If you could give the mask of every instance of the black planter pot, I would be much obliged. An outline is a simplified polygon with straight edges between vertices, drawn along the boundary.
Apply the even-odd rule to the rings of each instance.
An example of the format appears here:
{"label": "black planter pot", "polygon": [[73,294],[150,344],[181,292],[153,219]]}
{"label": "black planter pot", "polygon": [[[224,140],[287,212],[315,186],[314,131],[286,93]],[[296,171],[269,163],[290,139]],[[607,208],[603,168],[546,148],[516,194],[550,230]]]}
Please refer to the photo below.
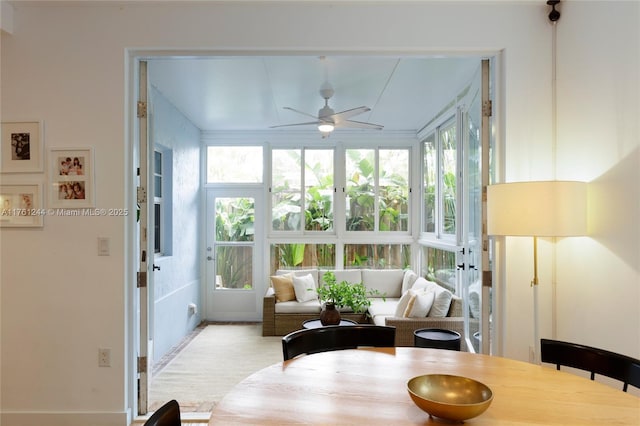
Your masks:
{"label": "black planter pot", "polygon": [[332,325],[338,325],[341,320],[340,312],[336,308],[335,303],[327,302],[322,310],[321,309],[320,318],[321,323],[323,326]]}

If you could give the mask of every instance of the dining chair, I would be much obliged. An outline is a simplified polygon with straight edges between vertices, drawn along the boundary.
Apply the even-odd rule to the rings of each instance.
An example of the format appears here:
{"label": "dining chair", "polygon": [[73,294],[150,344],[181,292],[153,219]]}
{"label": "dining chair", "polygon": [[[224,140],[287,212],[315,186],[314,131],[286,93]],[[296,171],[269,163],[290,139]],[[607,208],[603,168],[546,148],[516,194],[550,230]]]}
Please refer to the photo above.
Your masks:
{"label": "dining chair", "polygon": [[395,343],[395,327],[360,324],[356,325],[342,326],[336,325],[310,329],[304,329],[292,332],[282,338],[283,356],[285,361],[302,354],[310,354],[334,350],[351,349],[364,346],[373,347],[393,347]]}
{"label": "dining chair", "polygon": [[629,384],[635,387],[640,389],[640,360],[635,359],[631,359],[628,368],[628,374],[627,379],[624,384],[623,391],[626,392]]}
{"label": "dining chair", "polygon": [[170,400],[153,413],[144,424],[144,426],[181,426],[180,406],[176,400]]}
{"label": "dining chair", "polygon": [[555,364],[558,371],[563,366],[577,368],[585,371],[589,371],[591,380],[595,380],[595,373],[622,381],[623,389],[626,393],[629,384],[640,388],[640,361],[624,355],[602,349],[579,344],[549,339],[541,339],[541,361]]}

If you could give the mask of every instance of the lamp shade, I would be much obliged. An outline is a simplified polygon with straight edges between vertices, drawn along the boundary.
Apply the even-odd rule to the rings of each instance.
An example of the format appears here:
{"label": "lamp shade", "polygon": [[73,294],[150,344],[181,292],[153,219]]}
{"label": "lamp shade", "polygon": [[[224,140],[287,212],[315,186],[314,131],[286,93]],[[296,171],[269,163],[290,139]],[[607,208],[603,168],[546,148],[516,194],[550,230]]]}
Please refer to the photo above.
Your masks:
{"label": "lamp shade", "polygon": [[587,235],[587,184],[583,182],[567,181],[539,181],[537,182],[519,182],[491,185],[487,187],[487,215],[488,235],[557,237]]}

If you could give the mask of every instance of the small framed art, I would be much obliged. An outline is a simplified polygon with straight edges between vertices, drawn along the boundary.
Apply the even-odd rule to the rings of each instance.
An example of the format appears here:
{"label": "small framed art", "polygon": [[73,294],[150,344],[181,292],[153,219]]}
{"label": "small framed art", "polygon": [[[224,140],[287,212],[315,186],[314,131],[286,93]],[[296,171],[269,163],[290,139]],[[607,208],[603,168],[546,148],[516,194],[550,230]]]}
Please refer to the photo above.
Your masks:
{"label": "small framed art", "polygon": [[1,122],[1,167],[0,172],[5,173],[28,172],[43,172],[43,138],[42,123],[38,121],[23,121],[19,122]]}
{"label": "small framed art", "polygon": [[54,208],[78,208],[93,207],[95,198],[93,176],[93,148],[51,148],[49,159],[50,180],[49,207]]}
{"label": "small framed art", "polygon": [[12,184],[10,185],[0,185],[0,227],[42,227],[44,215],[42,189],[42,184]]}

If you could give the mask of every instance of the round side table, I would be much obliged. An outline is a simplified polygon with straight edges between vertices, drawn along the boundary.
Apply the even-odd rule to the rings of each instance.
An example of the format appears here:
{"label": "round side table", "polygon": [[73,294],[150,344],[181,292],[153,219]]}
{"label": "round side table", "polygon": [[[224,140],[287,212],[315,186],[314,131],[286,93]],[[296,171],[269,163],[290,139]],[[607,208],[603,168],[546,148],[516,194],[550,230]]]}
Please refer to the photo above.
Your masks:
{"label": "round side table", "polygon": [[414,345],[417,347],[454,350],[460,351],[461,343],[461,336],[459,332],[443,329],[425,328],[414,331]]}
{"label": "round side table", "polygon": [[[303,322],[302,326],[306,329],[310,329],[323,327],[322,323],[321,323],[320,319],[310,319],[312,320],[307,320]],[[336,325],[343,326],[355,325],[359,324],[355,321],[347,319],[341,319],[340,323]]]}

